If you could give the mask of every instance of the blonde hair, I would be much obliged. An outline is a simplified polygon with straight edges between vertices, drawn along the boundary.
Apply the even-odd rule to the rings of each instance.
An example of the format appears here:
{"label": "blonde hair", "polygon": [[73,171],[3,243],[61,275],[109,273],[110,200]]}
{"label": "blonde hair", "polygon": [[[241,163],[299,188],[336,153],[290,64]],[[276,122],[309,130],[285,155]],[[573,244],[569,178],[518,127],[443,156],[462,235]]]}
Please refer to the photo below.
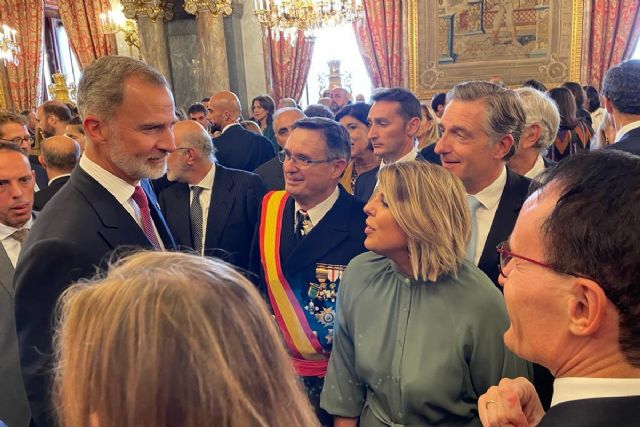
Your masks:
{"label": "blonde hair", "polygon": [[463,185],[459,179],[441,167],[420,161],[392,163],[380,169],[378,191],[382,192],[393,216],[408,238],[408,248],[413,276],[418,280],[436,281],[442,275],[451,274],[455,275],[464,258],[470,234],[470,216]]}
{"label": "blonde hair", "polygon": [[101,427],[174,426],[204,427],[215,426],[316,426],[317,422],[303,390],[297,381],[274,323],[258,293],[244,277],[223,261],[185,254],[164,252],[143,252],[131,256],[112,266],[105,277],[74,285],[64,292],[59,303],[60,320],[56,336],[57,362],[55,374],[55,399],[60,425],[67,427],[85,427],[90,425],[90,418],[95,417]]}
{"label": "blonde hair", "polygon": [[421,106],[423,114],[423,120],[427,119],[434,122],[430,130],[420,137],[418,141],[418,150],[420,150],[431,144],[436,143],[440,136],[440,133],[437,118],[434,111],[429,104],[425,102],[421,102]]}

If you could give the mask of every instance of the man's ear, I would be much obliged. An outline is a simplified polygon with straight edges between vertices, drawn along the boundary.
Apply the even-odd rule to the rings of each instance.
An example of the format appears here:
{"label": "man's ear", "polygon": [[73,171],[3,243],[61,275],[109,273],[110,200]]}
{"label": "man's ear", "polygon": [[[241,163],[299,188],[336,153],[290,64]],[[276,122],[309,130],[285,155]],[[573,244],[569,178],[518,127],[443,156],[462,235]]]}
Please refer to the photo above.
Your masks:
{"label": "man's ear", "polygon": [[97,144],[102,144],[106,142],[110,134],[110,130],[108,124],[97,116],[89,114],[85,118],[83,122],[83,127],[85,131],[85,135],[88,139]]}
{"label": "man's ear", "polygon": [[420,126],[421,120],[421,119],[417,117],[413,117],[407,122],[405,127],[406,131],[406,132],[409,136],[414,137],[418,131]]}
{"label": "man's ear", "polygon": [[518,148],[526,148],[524,149],[532,148],[539,139],[541,135],[542,130],[540,124],[536,123],[525,127],[524,131],[520,139],[519,146]]}
{"label": "man's ear", "polygon": [[514,137],[510,134],[506,134],[495,144],[494,153],[494,159],[504,159],[512,149],[514,146]]}
{"label": "man's ear", "polygon": [[45,162],[44,157],[41,153],[39,156],[38,154],[38,160],[41,166],[46,169],[47,167],[46,163]]}
{"label": "man's ear", "polygon": [[568,302],[568,321],[569,331],[576,336],[587,336],[595,334],[602,327],[607,315],[607,308],[609,301],[601,287],[595,282],[589,279],[577,278],[570,289],[571,297]]}

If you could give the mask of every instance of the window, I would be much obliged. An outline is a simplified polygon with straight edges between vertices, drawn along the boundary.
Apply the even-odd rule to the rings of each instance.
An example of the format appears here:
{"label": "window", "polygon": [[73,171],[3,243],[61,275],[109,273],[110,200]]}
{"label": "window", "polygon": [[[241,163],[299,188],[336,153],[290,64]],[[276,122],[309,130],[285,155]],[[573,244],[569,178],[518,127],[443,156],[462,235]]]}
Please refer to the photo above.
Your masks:
{"label": "window", "polygon": [[48,85],[52,83],[52,74],[61,73],[65,75],[67,79],[67,84],[73,83],[77,86],[81,74],[79,65],[76,57],[71,47],[68,37],[61,20],[56,17],[45,17],[45,27],[44,74],[44,85],[43,96],[44,100],[49,99]]}
{"label": "window", "polygon": [[634,52],[632,55],[631,59],[640,59],[640,39],[639,37],[637,44],[636,42],[636,47]]}
{"label": "window", "polygon": [[328,88],[328,79],[329,71],[328,60],[341,60],[340,68],[343,87],[349,88],[350,84],[353,99],[358,93],[363,95],[368,100],[372,90],[371,82],[358,48],[354,32],[351,24],[342,26],[325,28],[317,32],[313,56],[306,87],[301,100],[303,107],[317,103],[320,96],[321,88],[320,80],[324,78],[324,89]]}

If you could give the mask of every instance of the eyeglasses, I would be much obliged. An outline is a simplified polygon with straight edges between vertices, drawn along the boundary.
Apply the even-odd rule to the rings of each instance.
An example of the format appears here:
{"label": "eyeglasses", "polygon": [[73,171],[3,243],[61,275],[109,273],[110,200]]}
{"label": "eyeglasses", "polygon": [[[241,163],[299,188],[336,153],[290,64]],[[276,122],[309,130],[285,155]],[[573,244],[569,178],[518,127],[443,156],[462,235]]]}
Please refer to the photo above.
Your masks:
{"label": "eyeglasses", "polygon": [[560,271],[548,264],[520,255],[514,253],[510,251],[509,242],[505,241],[496,246],[496,250],[499,254],[499,261],[498,266],[499,272],[505,279],[507,276],[504,272],[505,268],[512,258],[518,258],[534,264],[551,270],[555,272],[585,279],[594,280],[586,276],[574,273]]}
{"label": "eyeglasses", "polygon": [[13,139],[9,140],[10,139],[1,139],[0,137],[0,142],[9,143],[14,144],[19,146],[24,140],[24,142],[28,142],[30,144],[32,140],[30,136],[26,137],[17,137]]}
{"label": "eyeglasses", "polygon": [[330,162],[337,159],[326,159],[316,160],[308,159],[304,157],[297,155],[293,155],[290,153],[283,150],[278,153],[277,156],[280,162],[284,163],[286,160],[302,166],[307,167],[313,164],[317,164]]}
{"label": "eyeglasses", "polygon": [[[504,270],[512,258],[518,258],[534,264],[551,270],[558,273],[598,282],[594,279],[584,275],[568,272],[561,271],[545,263],[528,258],[514,253],[510,251],[509,242],[505,241],[496,246],[496,250],[499,254],[499,261],[498,266],[499,272],[504,278],[508,277],[504,274]],[[621,302],[619,297],[617,297],[615,292],[610,289],[608,291],[606,288],[599,284],[601,288],[609,300],[617,307],[619,311],[623,313],[627,312],[626,306]]]}

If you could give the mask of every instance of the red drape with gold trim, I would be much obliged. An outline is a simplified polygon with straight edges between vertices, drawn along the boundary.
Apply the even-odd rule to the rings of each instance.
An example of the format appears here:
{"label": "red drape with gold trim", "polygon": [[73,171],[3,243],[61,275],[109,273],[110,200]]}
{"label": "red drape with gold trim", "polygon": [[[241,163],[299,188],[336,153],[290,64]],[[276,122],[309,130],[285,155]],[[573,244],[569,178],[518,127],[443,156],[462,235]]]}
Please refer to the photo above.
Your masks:
{"label": "red drape with gold trim", "polygon": [[364,12],[364,19],[354,22],[354,28],[358,45],[367,70],[372,81],[373,87],[393,87],[404,86],[404,74],[402,64],[402,2],[395,0],[363,0]]}
{"label": "red drape with gold trim", "polygon": [[599,88],[606,73],[609,68],[630,57],[633,53],[640,34],[640,2],[636,0],[594,0],[591,15],[590,62],[587,79],[589,83]]}
{"label": "red drape with gold trim", "polygon": [[20,49],[19,62],[17,66],[11,63],[7,64],[9,95],[14,110],[18,111],[31,108],[37,105],[41,100],[44,34],[44,6],[42,0],[1,0],[0,5],[0,22],[5,24],[17,30],[17,42]]}
{"label": "red drape with gold trim", "polygon": [[81,68],[83,68],[99,57],[115,54],[117,53],[115,38],[111,35],[104,35],[101,29],[101,25],[99,16],[101,12],[107,12],[110,8],[110,4],[108,0],[95,0],[91,1],[77,0],[58,0],[60,16],[69,38],[72,47],[76,54]]}
{"label": "red drape with gold trim", "polygon": [[290,97],[299,102],[306,84],[310,68],[314,44],[313,40],[305,39],[303,32],[299,32],[298,36],[293,44],[281,33],[279,38],[274,31],[268,30],[263,36],[263,46],[266,58],[266,64],[267,76],[270,83],[270,94],[276,102],[283,98]]}

